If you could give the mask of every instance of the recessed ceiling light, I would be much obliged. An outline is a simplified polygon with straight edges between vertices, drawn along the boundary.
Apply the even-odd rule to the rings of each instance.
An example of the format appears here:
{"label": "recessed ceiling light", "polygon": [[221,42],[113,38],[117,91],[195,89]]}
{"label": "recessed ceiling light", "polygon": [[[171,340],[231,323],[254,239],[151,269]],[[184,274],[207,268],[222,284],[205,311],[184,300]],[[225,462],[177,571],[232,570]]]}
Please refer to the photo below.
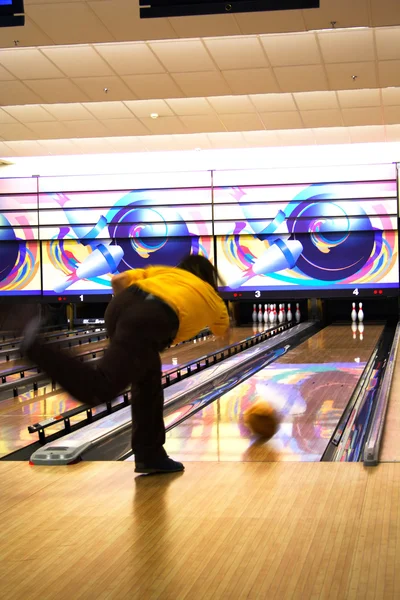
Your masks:
{"label": "recessed ceiling light", "polygon": [[150,116],[152,119],[157,119],[159,116],[159,114],[157,113],[151,113]]}
{"label": "recessed ceiling light", "polygon": [[106,93],[107,94],[109,90],[106,86],[103,90],[105,94]]}

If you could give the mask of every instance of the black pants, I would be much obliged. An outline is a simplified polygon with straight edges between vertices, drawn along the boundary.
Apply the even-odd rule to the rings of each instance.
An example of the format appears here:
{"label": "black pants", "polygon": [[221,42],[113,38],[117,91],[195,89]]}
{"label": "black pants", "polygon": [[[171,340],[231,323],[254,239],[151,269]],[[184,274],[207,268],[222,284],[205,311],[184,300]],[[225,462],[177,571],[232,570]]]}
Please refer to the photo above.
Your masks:
{"label": "black pants", "polygon": [[79,401],[94,406],[110,400],[120,394],[130,383],[132,395],[132,448],[137,461],[147,461],[164,456],[165,430],[163,416],[163,399],[161,362],[159,353],[171,343],[175,336],[179,326],[178,316],[167,304],[133,286],[115,297],[108,306],[105,315],[106,325],[110,339],[109,347],[102,358],[94,364],[81,362],[78,358],[53,349],[37,340],[28,351],[28,356],[34,361],[66,390]]}

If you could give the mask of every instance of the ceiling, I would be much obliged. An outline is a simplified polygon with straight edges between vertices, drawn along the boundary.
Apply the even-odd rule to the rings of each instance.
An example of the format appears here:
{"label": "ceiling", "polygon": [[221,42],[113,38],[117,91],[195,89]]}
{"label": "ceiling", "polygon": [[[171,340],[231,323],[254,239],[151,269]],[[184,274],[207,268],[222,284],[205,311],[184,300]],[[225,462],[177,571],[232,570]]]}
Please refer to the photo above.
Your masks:
{"label": "ceiling", "polygon": [[[0,155],[5,157],[38,155],[244,147],[386,141],[400,141],[400,1],[394,0],[322,0],[320,10],[139,20],[138,0],[59,1],[25,0],[27,23],[25,28],[0,29]],[[160,115],[155,120],[149,116],[153,113]]]}

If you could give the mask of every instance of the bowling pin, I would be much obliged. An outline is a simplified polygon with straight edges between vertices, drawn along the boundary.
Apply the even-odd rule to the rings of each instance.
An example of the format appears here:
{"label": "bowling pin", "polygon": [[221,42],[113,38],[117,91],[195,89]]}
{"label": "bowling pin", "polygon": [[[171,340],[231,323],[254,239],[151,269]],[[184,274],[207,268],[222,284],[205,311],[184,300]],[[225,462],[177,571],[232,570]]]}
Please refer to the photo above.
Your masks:
{"label": "bowling pin", "polygon": [[257,315],[256,304],[253,304],[253,308],[252,319],[254,323],[257,322]]}
{"label": "bowling pin", "polygon": [[299,323],[301,318],[301,315],[299,307],[299,303],[296,303],[295,319],[297,323]]}
{"label": "bowling pin", "polygon": [[268,306],[266,303],[264,306],[264,323],[268,323],[269,316],[268,311]]}
{"label": "bowling pin", "polygon": [[357,328],[358,330],[357,323],[355,322],[353,322],[351,326],[351,329],[353,333],[353,339],[355,340],[356,338]]}
{"label": "bowling pin", "polygon": [[351,319],[354,323],[357,319],[356,303],[354,301],[352,304]]}
{"label": "bowling pin", "polygon": [[364,337],[363,335],[365,326],[364,325],[361,321],[358,325],[358,330],[360,335],[359,337],[360,341],[362,341]]}
{"label": "bowling pin", "polygon": [[272,325],[274,322],[274,314],[273,305],[271,305],[271,309],[269,315],[269,320]]}
{"label": "bowling pin", "polygon": [[263,322],[263,317],[262,306],[263,305],[259,304],[258,317],[258,322],[261,323]]}
{"label": "bowling pin", "polygon": [[293,317],[291,309],[291,305],[292,304],[288,303],[287,317],[287,321],[290,322],[292,321]]}
{"label": "bowling pin", "polygon": [[286,314],[285,305],[283,302],[282,306],[283,322],[287,321],[286,320]]}
{"label": "bowling pin", "polygon": [[278,321],[281,325],[283,321],[283,314],[282,305],[279,305]]}
{"label": "bowling pin", "polygon": [[363,306],[361,302],[359,304],[358,318],[359,322],[363,322],[364,318]]}

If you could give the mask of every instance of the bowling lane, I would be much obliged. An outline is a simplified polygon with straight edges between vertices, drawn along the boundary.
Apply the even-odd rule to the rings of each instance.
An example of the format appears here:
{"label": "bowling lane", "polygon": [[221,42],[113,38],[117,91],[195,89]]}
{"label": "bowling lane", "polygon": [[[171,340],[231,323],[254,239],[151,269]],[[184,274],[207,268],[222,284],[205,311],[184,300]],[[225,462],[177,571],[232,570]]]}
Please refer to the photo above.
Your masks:
{"label": "bowling lane", "polygon": [[[19,395],[18,397],[0,401],[0,458],[37,440],[37,436],[31,435],[27,430],[28,426],[49,417],[57,415],[77,407],[79,403],[66,393],[59,390],[51,391],[51,385],[41,387],[37,392],[29,392]],[[228,345],[245,339],[253,334],[253,327],[244,327],[242,328],[234,328],[222,337],[208,336],[205,341],[189,342],[167,350],[162,355],[163,369],[167,370],[173,367],[172,358],[176,358],[179,364],[183,364],[189,361],[203,356],[209,353],[223,349]],[[56,425],[46,430],[48,435],[59,430],[62,425]],[[82,414],[71,419],[71,424],[79,421],[86,415]],[[103,340],[102,342],[92,342],[90,348],[101,344],[105,345]],[[84,346],[79,346],[79,351],[83,351]]]}
{"label": "bowling lane", "polygon": [[[214,402],[168,433],[166,445],[167,452],[177,460],[188,461],[319,461],[370,357],[383,330],[383,325],[366,325],[355,335],[350,326],[330,326],[321,331]],[[279,432],[268,442],[260,442],[244,425],[242,417],[244,410],[258,399],[264,399],[273,405],[282,417]]]}

